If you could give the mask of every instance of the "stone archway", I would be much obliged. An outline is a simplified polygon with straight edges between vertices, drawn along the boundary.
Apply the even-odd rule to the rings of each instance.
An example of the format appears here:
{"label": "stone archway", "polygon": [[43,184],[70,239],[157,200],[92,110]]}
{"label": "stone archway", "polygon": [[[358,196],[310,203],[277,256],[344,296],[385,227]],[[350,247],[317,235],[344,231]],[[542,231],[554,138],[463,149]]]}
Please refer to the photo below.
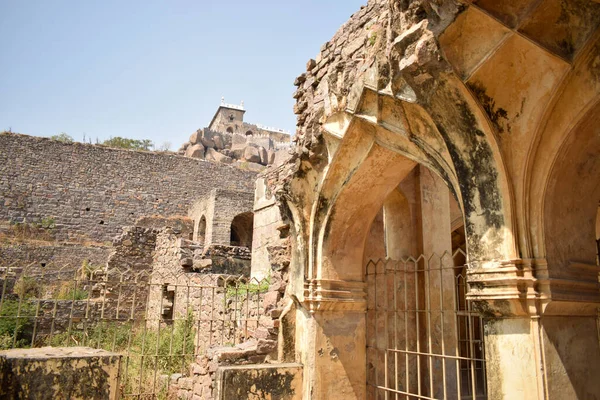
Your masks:
{"label": "stone archway", "polygon": [[[282,197],[289,205],[296,235],[292,261],[293,291],[300,308],[297,340],[311,347],[296,346],[305,368],[305,391],[321,397],[344,396],[364,398],[364,370],[360,364],[365,326],[361,313],[365,307],[363,272],[364,245],[371,232],[370,221],[377,217],[386,197],[395,190],[393,182],[411,162],[427,167],[447,185],[463,211],[468,264],[465,274],[470,287],[466,296],[486,315],[486,353],[493,362],[489,381],[490,397],[567,398],[588,389],[580,381],[563,379],[576,375],[583,365],[550,348],[561,347],[566,339],[583,337],[594,350],[590,311],[600,303],[591,297],[579,302],[576,287],[585,287],[590,294],[597,290],[597,268],[581,262],[570,272],[561,271],[561,246],[547,250],[561,231],[582,235],[571,222],[558,229],[547,217],[576,202],[568,196],[557,202],[549,180],[561,176],[554,165],[564,165],[559,158],[570,131],[595,107],[600,89],[597,58],[600,53],[600,3],[591,1],[477,2],[401,1],[370,0],[322,49],[317,62],[308,62],[306,73],[296,79],[295,110],[298,116],[297,153],[281,176]],[[581,336],[575,327],[557,334],[557,328],[573,323],[573,316],[586,316],[586,329]],[[585,236],[589,238],[597,204],[586,208]],[[566,318],[561,325],[547,318],[558,312]],[[402,211],[402,200],[388,203],[388,209]],[[582,160],[599,158],[581,153]],[[591,392],[600,394],[600,386],[594,385]],[[573,173],[563,177],[572,181]]]}
{"label": "stone archway", "polygon": [[230,228],[230,246],[236,246],[245,247],[249,249],[253,248],[252,247],[253,229],[253,224],[254,214],[251,212],[247,212],[245,213],[239,214],[233,218]]}
{"label": "stone archway", "polygon": [[[335,353],[335,363],[344,370],[331,369],[332,358],[307,355],[306,364],[320,371],[318,381],[309,382],[313,390],[330,394],[340,390],[352,391],[357,398],[365,397],[366,370],[364,366],[367,329],[363,313],[366,305],[365,266],[365,245],[373,231],[372,224],[383,207],[383,222],[400,228],[402,221],[393,219],[392,214],[406,212],[407,203],[397,191],[398,184],[416,168],[424,171],[429,178],[429,188],[419,195],[430,197],[443,188],[446,194],[441,196],[447,210],[445,233],[438,238],[435,233],[440,224],[427,219],[430,223],[421,227],[420,253],[429,254],[451,252],[450,191],[460,199],[461,195],[451,157],[441,144],[437,150],[424,150],[415,146],[407,149],[404,138],[384,127],[384,120],[377,125],[362,118],[361,110],[375,108],[387,100],[372,96],[366,91],[355,113],[342,125],[343,129],[328,134],[329,165],[317,191],[318,199],[313,204],[310,226],[308,268],[303,298],[307,308],[313,313],[314,328],[317,337],[326,333],[326,341],[320,342],[319,353]],[[506,229],[492,222],[487,226],[473,214],[465,217],[472,228],[470,233],[489,234],[490,230]],[[402,244],[396,249],[390,241],[394,239],[393,229],[385,231],[387,253],[401,252]],[[405,113],[401,103],[394,100],[387,104],[401,106],[393,114]],[[455,275],[452,271],[444,280],[454,283]],[[475,246],[480,251],[479,256],[485,256],[485,247]],[[429,132],[435,132],[435,126],[428,125]],[[481,198],[478,203],[471,207],[481,207]],[[435,211],[433,207],[428,210],[429,216]],[[511,248],[510,244],[499,249]],[[455,286],[451,283],[450,294]],[[351,348],[351,352],[342,351]]]}

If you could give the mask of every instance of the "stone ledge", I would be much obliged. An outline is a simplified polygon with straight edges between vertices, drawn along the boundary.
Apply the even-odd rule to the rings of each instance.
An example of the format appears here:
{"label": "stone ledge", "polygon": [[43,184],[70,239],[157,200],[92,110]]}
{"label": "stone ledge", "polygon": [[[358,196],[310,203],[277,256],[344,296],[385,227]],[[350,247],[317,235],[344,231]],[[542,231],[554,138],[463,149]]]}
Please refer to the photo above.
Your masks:
{"label": "stone ledge", "polygon": [[118,375],[121,356],[115,353],[83,347],[65,348],[57,348],[45,347],[34,349],[15,349],[0,352],[0,398],[21,398],[50,399],[69,398],[73,400],[82,399],[118,399]]}
{"label": "stone ledge", "polygon": [[283,400],[300,400],[302,396],[303,367],[299,364],[259,364],[261,365],[238,366],[221,367],[217,370],[214,400],[243,399],[250,398],[258,400],[276,399]]}

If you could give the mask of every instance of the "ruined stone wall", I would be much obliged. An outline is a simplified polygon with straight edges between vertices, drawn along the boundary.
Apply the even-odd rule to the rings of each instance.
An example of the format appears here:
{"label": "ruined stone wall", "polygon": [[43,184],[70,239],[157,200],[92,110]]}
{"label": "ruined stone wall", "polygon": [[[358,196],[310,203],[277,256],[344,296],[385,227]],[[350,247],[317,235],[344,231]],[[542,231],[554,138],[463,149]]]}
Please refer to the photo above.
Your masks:
{"label": "ruined stone wall", "polygon": [[[244,213],[251,212],[253,208],[253,192],[241,192],[217,189],[213,189],[208,195],[195,202],[190,209],[188,216],[194,220],[194,240],[202,242],[205,250],[212,245],[221,245],[226,246],[230,245],[231,223],[237,215]],[[204,233],[200,232],[200,222],[204,216],[206,222]]]}
{"label": "ruined stone wall", "polygon": [[83,246],[75,244],[47,244],[41,245],[29,243],[13,243],[0,246],[0,266],[17,266],[21,268],[26,268],[25,273],[29,275],[44,275],[61,270],[61,272],[73,272],[82,266],[86,260],[91,265],[98,266],[103,265],[107,262],[111,249],[104,246]]}
{"label": "ruined stone wall", "polygon": [[240,192],[222,191],[218,191],[218,196],[215,206],[213,224],[213,244],[230,245],[231,225],[234,218],[240,214],[253,211],[253,191],[244,193]]}
{"label": "ruined stone wall", "polygon": [[281,214],[275,198],[276,197],[267,195],[265,178],[259,177],[256,184],[254,211],[254,223],[252,253],[252,266],[251,275],[253,278],[262,279],[271,275],[271,262],[269,258],[269,247],[280,244],[281,229],[285,229]]}
{"label": "ruined stone wall", "polygon": [[388,9],[389,5],[387,0],[371,0],[350,18],[336,33],[332,39],[323,45],[316,57],[307,63],[306,71],[296,79],[295,84],[298,88],[294,95],[297,102],[293,110],[298,116],[298,130],[295,141],[311,150],[315,151],[321,136],[321,118],[326,114],[330,114],[334,111],[343,110],[347,105],[348,90],[359,76],[363,75],[375,62],[375,56],[386,43],[386,32],[389,15]]}
{"label": "ruined stone wall", "polygon": [[[221,273],[215,271],[216,266],[203,269],[203,272],[194,272],[186,265],[181,265],[186,256],[181,247],[187,245],[169,230],[165,229],[157,235],[152,272],[150,281],[147,320],[151,327],[157,327],[161,324],[169,324],[186,318],[188,312],[192,312],[195,323],[196,344],[200,353],[211,346],[233,344],[241,342],[257,329],[264,293],[259,293],[258,285],[252,290],[243,285],[240,274],[234,275],[226,265]],[[226,257],[227,253],[234,254],[213,246],[212,262],[216,264]],[[245,254],[233,252],[240,262],[250,254],[246,250]]]}
{"label": "ruined stone wall", "polygon": [[256,174],[224,165],[174,155],[116,149],[78,143],[68,144],[48,139],[14,134],[1,134],[0,142],[0,220],[16,222],[35,222],[45,218],[53,218],[55,226],[53,230],[56,239],[83,239],[101,242],[109,241],[120,232],[123,226],[132,225],[141,216],[158,215],[165,216],[186,215],[191,202],[205,194],[212,188],[247,191],[252,191]]}

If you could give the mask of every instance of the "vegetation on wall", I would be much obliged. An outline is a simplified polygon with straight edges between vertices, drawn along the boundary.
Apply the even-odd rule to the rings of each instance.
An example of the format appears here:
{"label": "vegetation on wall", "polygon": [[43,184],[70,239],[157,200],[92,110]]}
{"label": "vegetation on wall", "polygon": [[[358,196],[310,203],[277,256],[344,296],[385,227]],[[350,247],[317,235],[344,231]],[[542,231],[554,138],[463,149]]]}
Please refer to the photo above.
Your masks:
{"label": "vegetation on wall", "polygon": [[[154,385],[155,376],[185,372],[194,358],[195,349],[194,338],[194,322],[193,313],[190,309],[185,318],[177,321],[170,325],[161,325],[160,329],[149,329],[143,325],[136,325],[130,321],[122,322],[112,321],[95,324],[84,331],[74,331],[55,334],[43,344],[53,346],[86,346],[127,354],[127,373],[121,383],[121,394],[145,392]],[[159,394],[158,398],[164,397]]]}
{"label": "vegetation on wall", "polygon": [[153,149],[154,145],[152,141],[148,139],[139,140],[120,137],[112,137],[102,142],[102,144],[109,147],[136,150],[145,150],[147,151]]}
{"label": "vegetation on wall", "polygon": [[51,136],[51,139],[59,141],[65,143],[73,143],[74,141],[73,137],[63,132],[59,134]]}
{"label": "vegetation on wall", "polygon": [[22,242],[31,240],[40,241],[45,241],[49,242],[54,241],[54,229],[56,225],[54,217],[43,217],[34,222],[8,222],[8,228],[0,232],[0,241],[10,242],[11,241]]}
{"label": "vegetation on wall", "polygon": [[17,295],[21,300],[25,300],[35,298],[40,298],[42,294],[42,285],[39,280],[33,277],[22,275],[16,282],[13,289],[13,293]]}
{"label": "vegetation on wall", "polygon": [[0,308],[0,349],[6,349],[26,347],[30,345],[32,335],[33,319],[35,315],[35,306],[29,302],[15,300],[3,299]]}

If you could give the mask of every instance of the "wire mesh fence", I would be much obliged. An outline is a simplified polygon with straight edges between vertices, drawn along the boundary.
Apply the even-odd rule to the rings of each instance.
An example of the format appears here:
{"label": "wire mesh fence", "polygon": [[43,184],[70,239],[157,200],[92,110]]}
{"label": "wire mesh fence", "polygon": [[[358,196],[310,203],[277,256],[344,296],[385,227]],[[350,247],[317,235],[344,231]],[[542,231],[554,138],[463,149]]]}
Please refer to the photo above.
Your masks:
{"label": "wire mesh fence", "polygon": [[401,260],[381,260],[367,262],[366,275],[368,292],[367,311],[367,386],[369,399],[469,399],[480,400],[487,399],[482,318],[473,310],[467,298],[466,270],[462,263],[467,256],[461,249],[452,254],[412,257]]}
{"label": "wire mesh fence", "polygon": [[269,287],[269,279],[260,281],[237,276],[191,273],[158,273],[97,269],[85,265],[78,269],[33,263],[23,267],[15,265],[0,267],[1,292],[0,301],[0,349],[52,346],[84,346],[104,349],[122,354],[120,377],[120,397],[141,399],[166,398],[171,376],[175,374],[187,375],[190,365],[198,354],[213,346],[233,346],[250,338],[259,325],[264,295]]}

